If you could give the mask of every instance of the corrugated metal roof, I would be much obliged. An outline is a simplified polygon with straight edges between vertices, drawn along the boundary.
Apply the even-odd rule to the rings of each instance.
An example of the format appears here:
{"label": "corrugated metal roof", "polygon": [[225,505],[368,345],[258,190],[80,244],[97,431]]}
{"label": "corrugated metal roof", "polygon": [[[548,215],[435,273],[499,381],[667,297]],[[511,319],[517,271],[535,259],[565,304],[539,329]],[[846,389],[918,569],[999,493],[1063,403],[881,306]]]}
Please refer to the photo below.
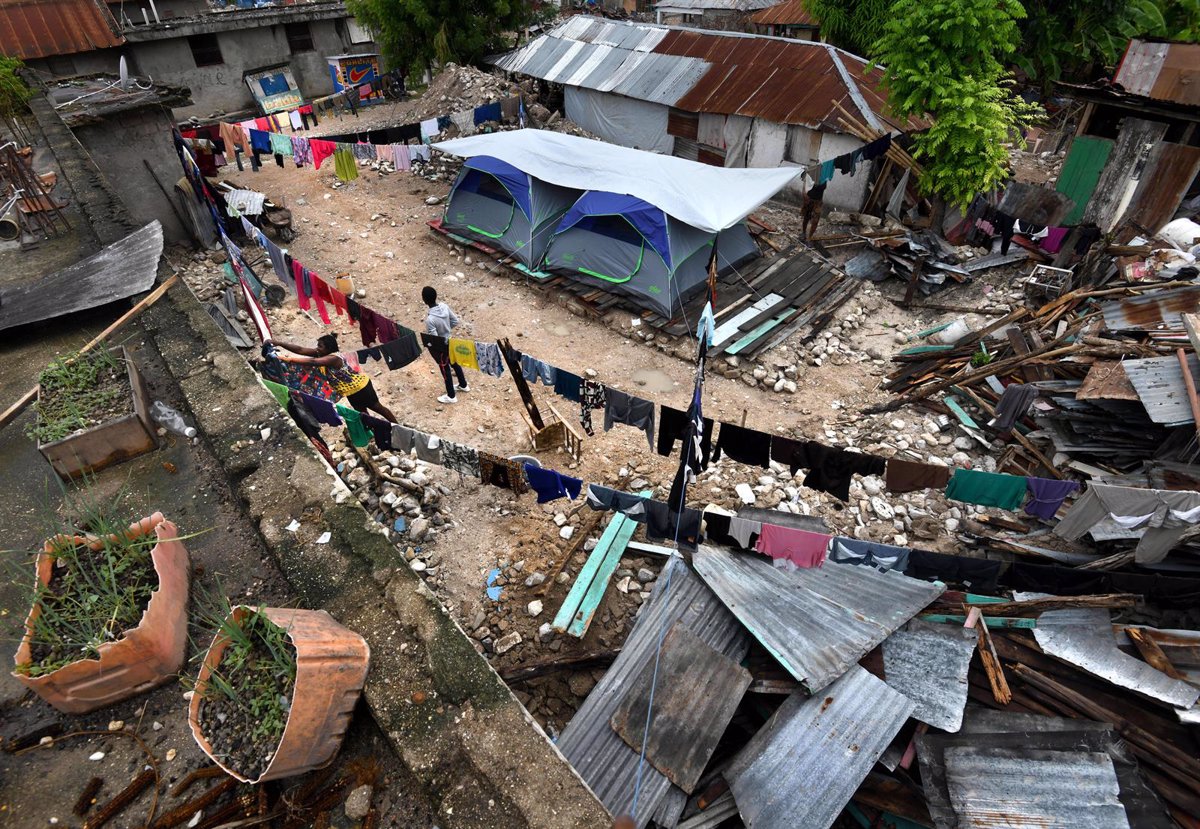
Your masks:
{"label": "corrugated metal roof", "polygon": [[997,748],[978,745],[949,747],[944,751],[949,797],[962,829],[985,829],[1011,827],[1084,827],[1091,829],[1128,829],[1129,823],[1123,806],[1118,799],[1118,782],[1111,758],[1102,752],[1046,751]]}
{"label": "corrugated metal roof", "polygon": [[1200,105],[1200,44],[1153,42],[1135,39],[1131,41],[1113,80],[1131,94],[1192,106]]}
{"label": "corrugated metal roof", "polygon": [[742,750],[724,774],[748,829],[829,829],[914,708],[912,702],[856,664],[821,694],[809,697],[798,691],[792,694]]}
{"label": "corrugated metal roof", "polygon": [[118,46],[125,42],[114,19],[105,5],[97,0],[0,0],[0,54],[25,60],[76,53]]}
{"label": "corrugated metal roof", "polygon": [[[835,103],[861,113],[856,96],[889,128],[909,130],[922,127],[920,121],[887,119],[887,97],[878,86],[882,74],[877,70],[868,73],[866,61],[827,44],[745,34],[660,26],[575,15],[518,50],[494,60],[500,68],[553,82],[612,92],[697,113],[739,114],[773,121],[841,132]],[[839,61],[846,69],[844,77],[838,68]]]}
{"label": "corrugated metal roof", "polygon": [[914,620],[885,640],[882,646],[885,682],[917,704],[912,717],[928,724],[952,733],[960,730],[969,689],[968,672],[977,641],[976,631],[950,625],[923,623]]}
{"label": "corrugated metal roof", "polygon": [[[1194,422],[1181,366],[1176,356],[1154,358],[1132,359],[1123,362],[1125,373],[1152,422],[1170,426],[1177,426]],[[1195,353],[1188,352],[1187,359],[1192,376],[1200,381],[1200,364]]]}
{"label": "corrugated metal roof", "polygon": [[734,614],[800,684],[813,694],[824,688],[944,591],[945,584],[912,579],[894,571],[882,573],[873,568],[830,562],[819,568],[793,570],[778,568],[762,557],[701,545],[693,559],[694,568]]}
{"label": "corrugated metal roof", "polygon": [[[739,622],[680,558],[672,557],[667,565],[671,572],[669,586],[666,567],[657,581],[653,595],[642,610],[617,659],[587,697],[556,742],[560,750],[613,815],[630,812],[639,755],[618,736],[611,726],[612,716],[635,689],[635,681],[653,660],[661,631],[679,621],[711,647],[737,662],[748,652],[749,639]],[[643,827],[672,784],[653,765],[644,765],[636,825]]]}
{"label": "corrugated metal roof", "polygon": [[818,27],[819,23],[807,10],[803,0],[788,0],[753,13],[750,18],[753,23],[760,25],[777,25]]}
{"label": "corrugated metal roof", "polygon": [[[1034,633],[1035,639],[1044,652],[1118,686],[1150,698],[1181,708],[1189,708],[1200,698],[1200,689],[1185,682],[1170,677],[1142,661],[1119,650],[1107,609],[1080,608],[1045,612],[1040,615]],[[1047,593],[1013,593],[1016,600],[1043,598]]]}
{"label": "corrugated metal roof", "polygon": [[1183,332],[1183,325],[1180,314],[1200,312],[1200,287],[1183,287],[1175,289],[1158,291],[1108,302],[1100,305],[1106,326],[1110,331],[1133,330],[1162,330],[1167,329]]}

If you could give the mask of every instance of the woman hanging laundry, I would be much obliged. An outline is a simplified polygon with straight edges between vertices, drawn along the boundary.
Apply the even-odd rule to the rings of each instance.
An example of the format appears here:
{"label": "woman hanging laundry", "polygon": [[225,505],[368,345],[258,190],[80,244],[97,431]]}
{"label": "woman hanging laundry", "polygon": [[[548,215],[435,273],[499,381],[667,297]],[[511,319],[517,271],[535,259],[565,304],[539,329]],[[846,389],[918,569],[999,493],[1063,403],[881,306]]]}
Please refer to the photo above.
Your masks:
{"label": "woman hanging laundry", "polygon": [[288,355],[280,354],[279,359],[285,362],[314,366],[328,381],[335,392],[345,397],[352,407],[359,412],[374,411],[394,424],[398,420],[391,410],[381,403],[370,377],[364,373],[351,368],[339,354],[338,342],[334,334],[326,334],[318,338],[316,348],[311,348],[275,340],[267,344],[292,352]]}

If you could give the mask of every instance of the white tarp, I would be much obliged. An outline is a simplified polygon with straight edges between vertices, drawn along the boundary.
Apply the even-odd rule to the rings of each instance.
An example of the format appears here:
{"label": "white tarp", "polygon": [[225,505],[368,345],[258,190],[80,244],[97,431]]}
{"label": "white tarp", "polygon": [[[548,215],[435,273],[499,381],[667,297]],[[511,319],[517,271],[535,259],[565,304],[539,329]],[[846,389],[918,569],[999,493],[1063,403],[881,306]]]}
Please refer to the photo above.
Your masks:
{"label": "white tarp", "polygon": [[611,143],[671,155],[674,145],[674,137],[667,133],[667,125],[669,108],[663,105],[575,86],[564,86],[565,117],[584,129]]}
{"label": "white tarp", "polygon": [[735,225],[788,184],[800,172],[797,168],[745,169],[722,168],[550,131],[527,129],[460,138],[435,144],[436,149],[462,157],[493,156],[538,179],[564,187],[620,193],[638,197],[688,225],[710,232],[718,232]]}

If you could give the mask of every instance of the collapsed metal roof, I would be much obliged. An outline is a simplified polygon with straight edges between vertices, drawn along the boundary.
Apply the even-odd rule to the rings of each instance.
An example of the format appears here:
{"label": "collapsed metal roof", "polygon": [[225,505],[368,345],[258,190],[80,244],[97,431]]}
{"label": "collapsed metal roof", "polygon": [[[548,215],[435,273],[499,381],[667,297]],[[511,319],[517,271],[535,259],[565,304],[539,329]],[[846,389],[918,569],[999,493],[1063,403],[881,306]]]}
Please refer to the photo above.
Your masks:
{"label": "collapsed metal roof", "polygon": [[[1107,609],[1078,608],[1041,613],[1034,631],[1035,639],[1044,652],[1080,668],[1117,686],[1179,708],[1190,708],[1200,697],[1200,688],[1170,677],[1148,664],[1119,650]],[[1013,597],[1019,601],[1047,597],[1047,593],[1017,593]]]}
{"label": "collapsed metal roof", "polygon": [[1129,93],[1185,105],[1200,106],[1200,44],[1171,42],[1158,42],[1135,39],[1130,42],[1113,80]]}
{"label": "collapsed metal roof", "polygon": [[740,752],[724,775],[748,829],[783,829],[793,827],[824,829],[830,827],[914,709],[911,701],[856,664],[822,693],[810,697],[799,691],[792,693]]}
{"label": "collapsed metal roof", "polygon": [[[587,697],[556,742],[559,749],[610,812],[620,814],[630,812],[640,755],[613,731],[612,718],[638,688],[637,681],[653,663],[660,635],[677,622],[722,655],[739,663],[749,649],[749,638],[735,617],[726,610],[720,601],[680,558],[672,557],[657,580],[654,593],[640,614],[617,659]],[[636,824],[643,827],[671,789],[673,784],[648,762],[643,768]]]}
{"label": "collapsed metal roof", "polygon": [[694,112],[745,116],[843,133],[836,103],[870,123],[880,123],[883,128],[904,131],[921,128],[919,120],[889,118],[886,94],[880,87],[881,71],[868,69],[867,61],[828,44],[730,32],[701,30],[619,21],[575,15],[519,49],[495,59],[498,68],[558,83],[614,93]]}
{"label": "collapsed metal roof", "polygon": [[0,0],[0,54],[25,60],[77,53],[118,46],[125,42],[112,15],[104,4],[95,0]]}
{"label": "collapsed metal roof", "polygon": [[952,733],[960,729],[969,689],[968,672],[977,641],[976,631],[950,625],[923,623],[914,620],[883,642],[882,649],[885,680],[889,686],[903,694],[917,705],[912,717]]}
{"label": "collapsed metal roof", "polygon": [[[1181,366],[1176,356],[1124,360],[1122,364],[1129,382],[1133,387],[1139,400],[1145,408],[1151,421],[1168,426],[1177,426],[1194,422]],[[1188,367],[1194,378],[1200,371],[1200,362],[1195,353],[1187,353]]]}
{"label": "collapsed metal roof", "polygon": [[883,574],[874,568],[830,562],[819,568],[792,570],[778,568],[762,557],[701,545],[693,558],[693,567],[720,599],[796,680],[811,693],[816,693],[841,676],[864,655],[941,594],[946,585],[910,578],[892,570]]}

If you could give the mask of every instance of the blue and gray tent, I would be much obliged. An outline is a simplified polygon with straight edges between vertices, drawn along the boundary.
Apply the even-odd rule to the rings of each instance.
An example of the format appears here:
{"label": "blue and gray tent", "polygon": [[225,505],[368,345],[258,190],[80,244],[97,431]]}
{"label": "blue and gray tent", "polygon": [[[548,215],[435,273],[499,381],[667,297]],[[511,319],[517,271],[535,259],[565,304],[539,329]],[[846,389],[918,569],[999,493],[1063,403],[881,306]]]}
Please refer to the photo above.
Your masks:
{"label": "blue and gray tent", "polygon": [[444,228],[462,236],[476,240],[507,253],[530,269],[535,268],[543,257],[551,236],[562,217],[582,193],[538,180],[500,159],[484,155],[467,159],[448,197],[443,222]]}
{"label": "blue and gray tent", "polygon": [[[799,168],[723,168],[549,131],[525,129],[466,137],[434,145],[440,150],[467,158],[468,165],[455,188],[465,207],[478,195],[461,184],[481,173],[489,174],[508,195],[502,197],[489,182],[499,207],[492,208],[490,225],[471,224],[496,235],[492,244],[509,232],[508,217],[532,217],[526,247],[532,254],[535,242],[545,246],[540,259],[521,259],[528,266],[552,270],[624,295],[664,316],[673,317],[681,305],[703,286],[714,243],[720,270],[731,267],[758,253],[743,222],[747,216],[801,173]],[[546,210],[538,210],[538,188],[552,186],[556,196],[574,190],[576,199],[554,222],[552,236],[544,236],[544,218],[563,206],[559,199],[545,197]],[[446,227],[462,234],[462,222],[453,221],[453,194]],[[518,191],[531,193],[528,210],[523,210]]]}

